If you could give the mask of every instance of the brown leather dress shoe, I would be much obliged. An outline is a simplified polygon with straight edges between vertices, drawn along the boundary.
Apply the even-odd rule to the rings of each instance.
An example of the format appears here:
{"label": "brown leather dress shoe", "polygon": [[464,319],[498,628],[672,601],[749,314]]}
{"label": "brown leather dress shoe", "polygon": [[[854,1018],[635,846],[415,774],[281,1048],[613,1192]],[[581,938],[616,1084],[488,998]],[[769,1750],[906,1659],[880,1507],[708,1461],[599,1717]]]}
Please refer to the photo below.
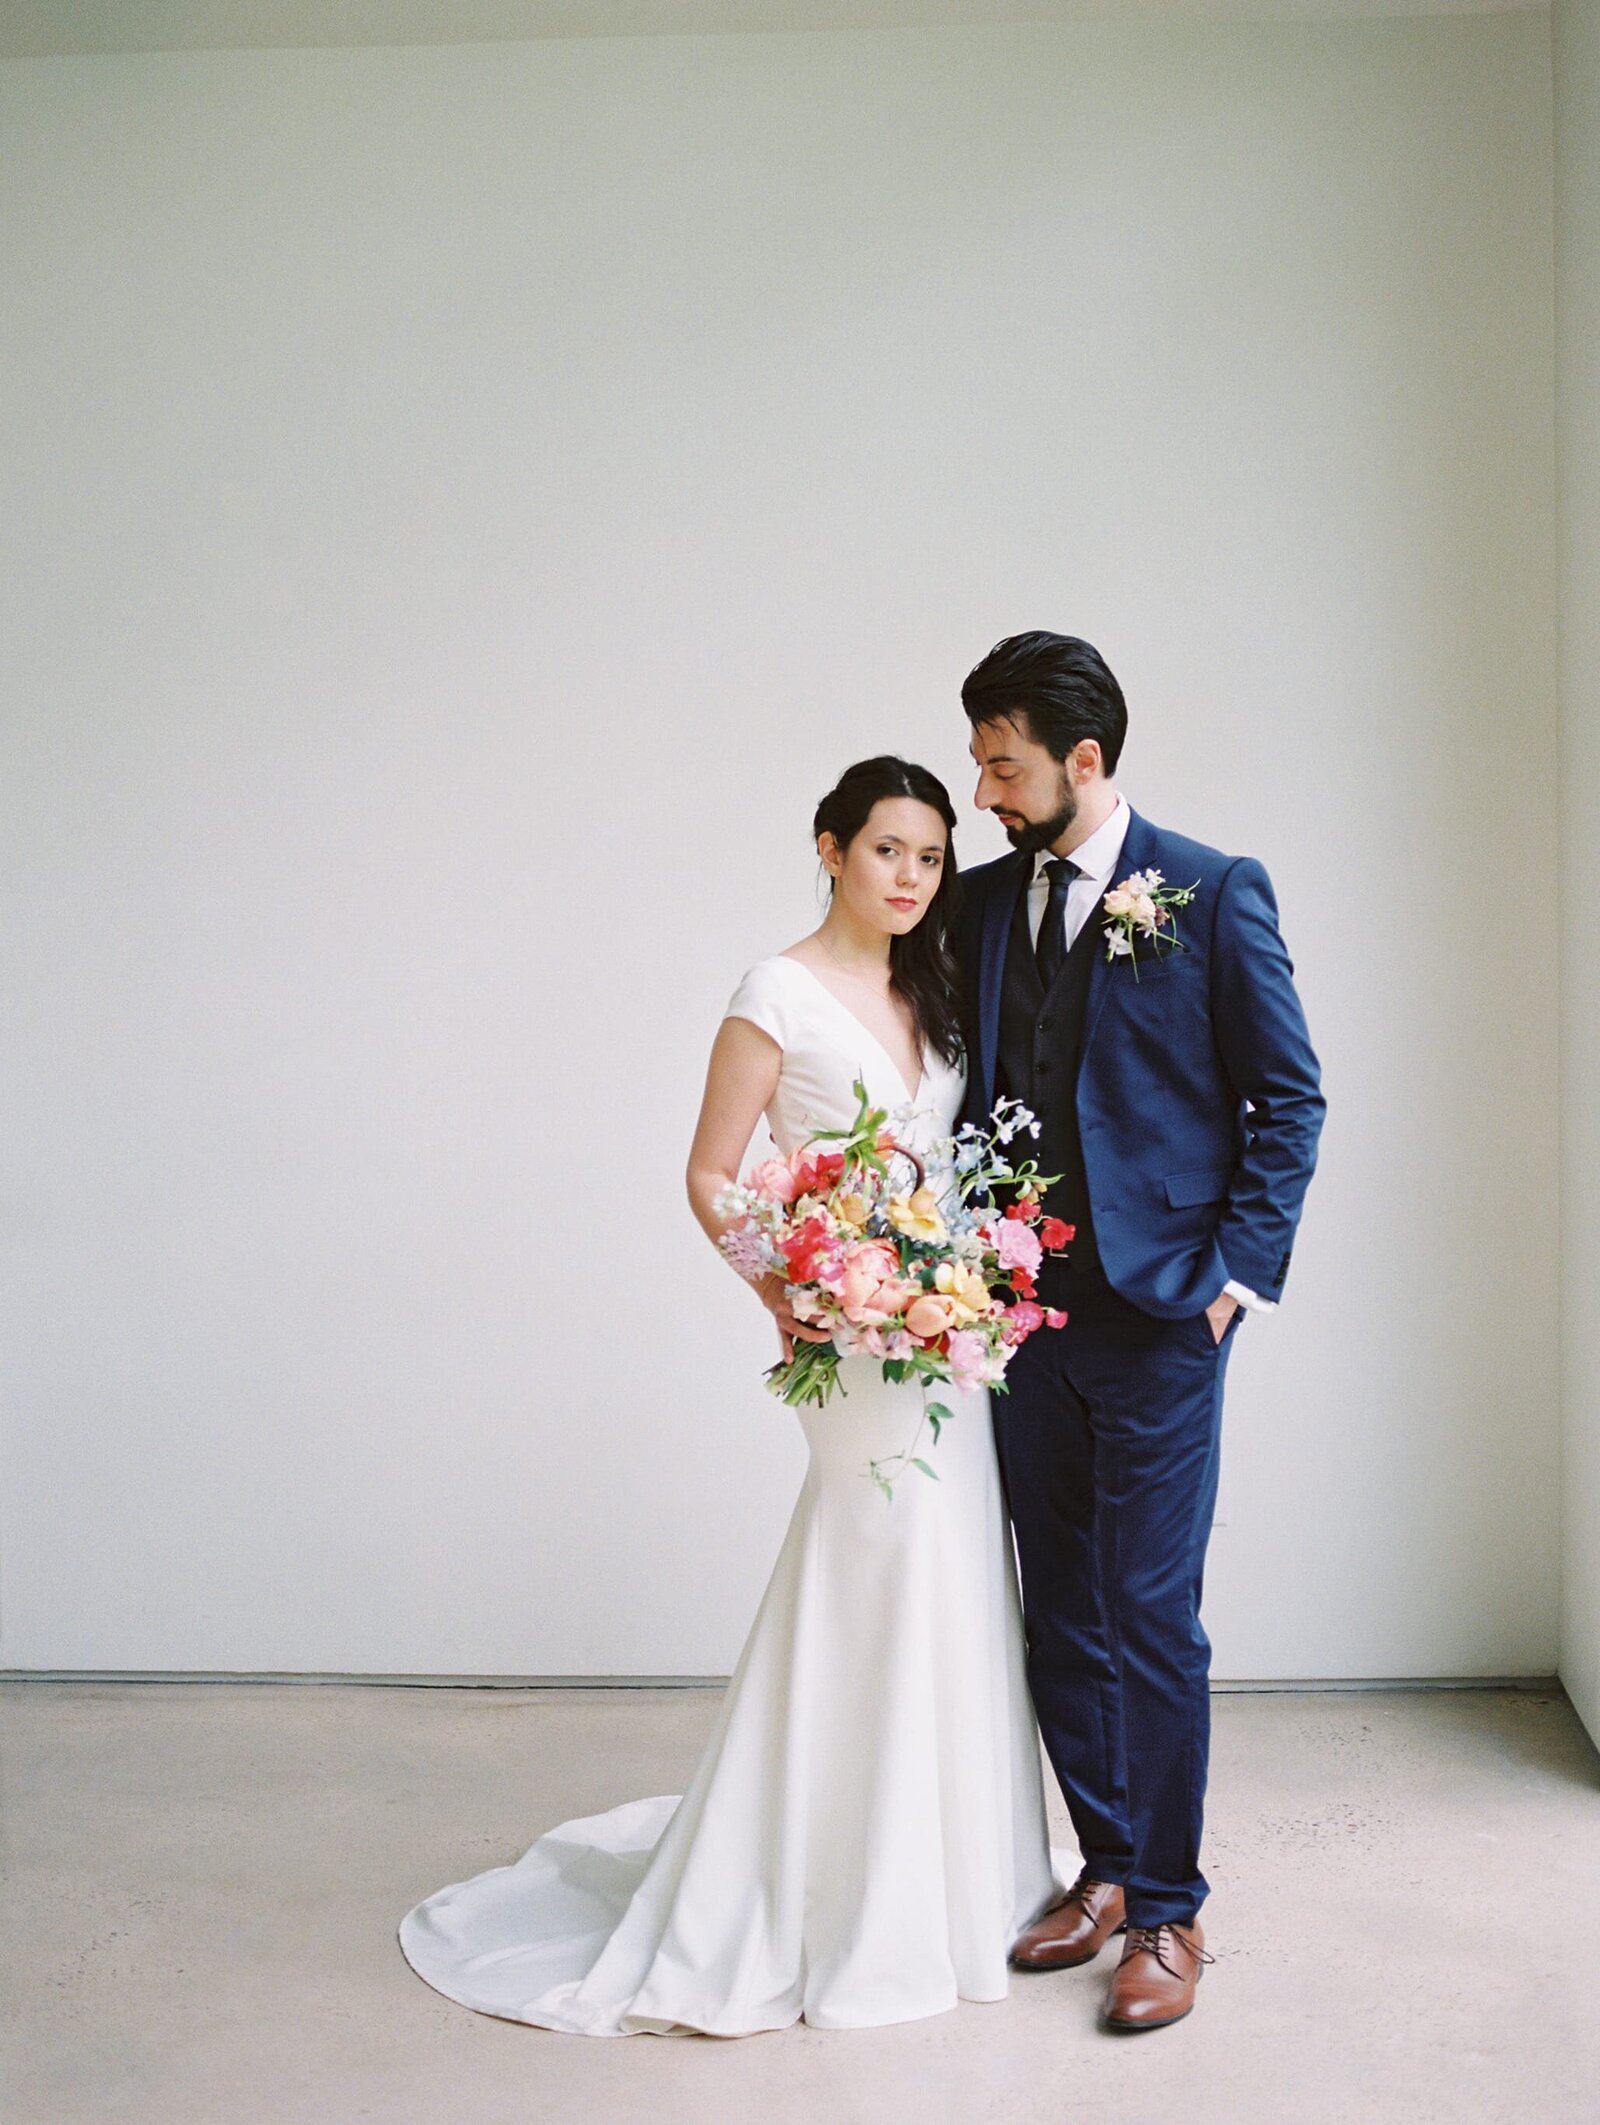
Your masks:
{"label": "brown leather dress shoe", "polygon": [[1024,1970],[1055,1970],[1080,1965],[1093,1959],[1125,1922],[1123,1887],[1092,1880],[1086,1867],[1064,1900],[1028,1927],[1013,1947],[1010,1959],[1013,1967]]}
{"label": "brown leather dress shoe", "polygon": [[1169,1923],[1154,1927],[1128,1926],[1122,1959],[1113,1977],[1105,2009],[1105,2027],[1121,2034],[1168,2026],[1192,2011],[1200,1969],[1215,1960],[1205,1952],[1202,1931],[1197,1921],[1192,1924]]}

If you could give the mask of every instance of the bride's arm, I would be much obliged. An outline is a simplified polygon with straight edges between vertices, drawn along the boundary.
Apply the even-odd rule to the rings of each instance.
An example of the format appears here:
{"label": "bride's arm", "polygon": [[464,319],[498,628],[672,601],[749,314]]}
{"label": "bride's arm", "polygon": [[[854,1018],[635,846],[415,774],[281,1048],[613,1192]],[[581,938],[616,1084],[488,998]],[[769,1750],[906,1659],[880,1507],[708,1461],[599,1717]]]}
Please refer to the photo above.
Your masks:
{"label": "bride's arm", "polygon": [[[776,1089],[782,1052],[778,1043],[748,1020],[731,1016],[722,1021],[712,1050],[701,1109],[688,1161],[687,1190],[695,1217],[712,1242],[719,1239],[726,1225],[713,1208],[716,1197],[737,1180],[740,1165],[756,1128]],[[778,1323],[786,1359],[792,1355],[793,1338],[827,1342],[828,1333],[798,1322],[787,1305],[783,1280],[774,1274],[754,1288]]]}

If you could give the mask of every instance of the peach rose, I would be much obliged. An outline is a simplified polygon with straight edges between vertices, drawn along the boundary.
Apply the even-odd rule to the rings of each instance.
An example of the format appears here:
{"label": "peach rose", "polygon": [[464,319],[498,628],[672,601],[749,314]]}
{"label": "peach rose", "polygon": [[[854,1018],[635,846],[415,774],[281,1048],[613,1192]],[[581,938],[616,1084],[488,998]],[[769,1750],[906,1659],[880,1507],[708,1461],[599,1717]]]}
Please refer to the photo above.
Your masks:
{"label": "peach rose", "polygon": [[939,1293],[924,1292],[906,1311],[905,1324],[910,1333],[923,1342],[935,1341],[955,1324],[956,1309],[952,1300]]}

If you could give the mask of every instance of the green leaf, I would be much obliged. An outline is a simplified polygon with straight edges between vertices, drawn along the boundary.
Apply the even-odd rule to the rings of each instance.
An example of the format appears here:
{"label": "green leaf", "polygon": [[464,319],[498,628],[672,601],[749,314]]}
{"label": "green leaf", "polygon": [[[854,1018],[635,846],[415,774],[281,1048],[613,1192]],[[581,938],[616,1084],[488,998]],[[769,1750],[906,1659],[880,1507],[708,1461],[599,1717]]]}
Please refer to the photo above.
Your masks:
{"label": "green leaf", "polygon": [[940,1403],[928,1403],[926,1407],[926,1414],[931,1418],[937,1418],[941,1423],[953,1421],[953,1413],[947,1406]]}
{"label": "green leaf", "polygon": [[919,1457],[912,1457],[911,1465],[919,1470],[925,1475],[935,1481],[939,1480],[936,1471],[924,1460]]}

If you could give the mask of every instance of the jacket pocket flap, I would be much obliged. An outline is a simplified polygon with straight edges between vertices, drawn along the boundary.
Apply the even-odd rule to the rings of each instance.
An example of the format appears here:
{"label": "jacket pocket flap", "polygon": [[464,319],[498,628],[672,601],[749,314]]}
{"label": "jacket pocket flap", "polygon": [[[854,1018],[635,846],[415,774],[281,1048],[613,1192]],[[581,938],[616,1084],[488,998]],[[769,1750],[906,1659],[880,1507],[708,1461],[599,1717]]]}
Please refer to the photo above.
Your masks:
{"label": "jacket pocket flap", "polygon": [[1224,1200],[1228,1196],[1233,1170],[1225,1167],[1193,1171],[1167,1177],[1165,1184],[1168,1206],[1175,1208],[1196,1206]]}

